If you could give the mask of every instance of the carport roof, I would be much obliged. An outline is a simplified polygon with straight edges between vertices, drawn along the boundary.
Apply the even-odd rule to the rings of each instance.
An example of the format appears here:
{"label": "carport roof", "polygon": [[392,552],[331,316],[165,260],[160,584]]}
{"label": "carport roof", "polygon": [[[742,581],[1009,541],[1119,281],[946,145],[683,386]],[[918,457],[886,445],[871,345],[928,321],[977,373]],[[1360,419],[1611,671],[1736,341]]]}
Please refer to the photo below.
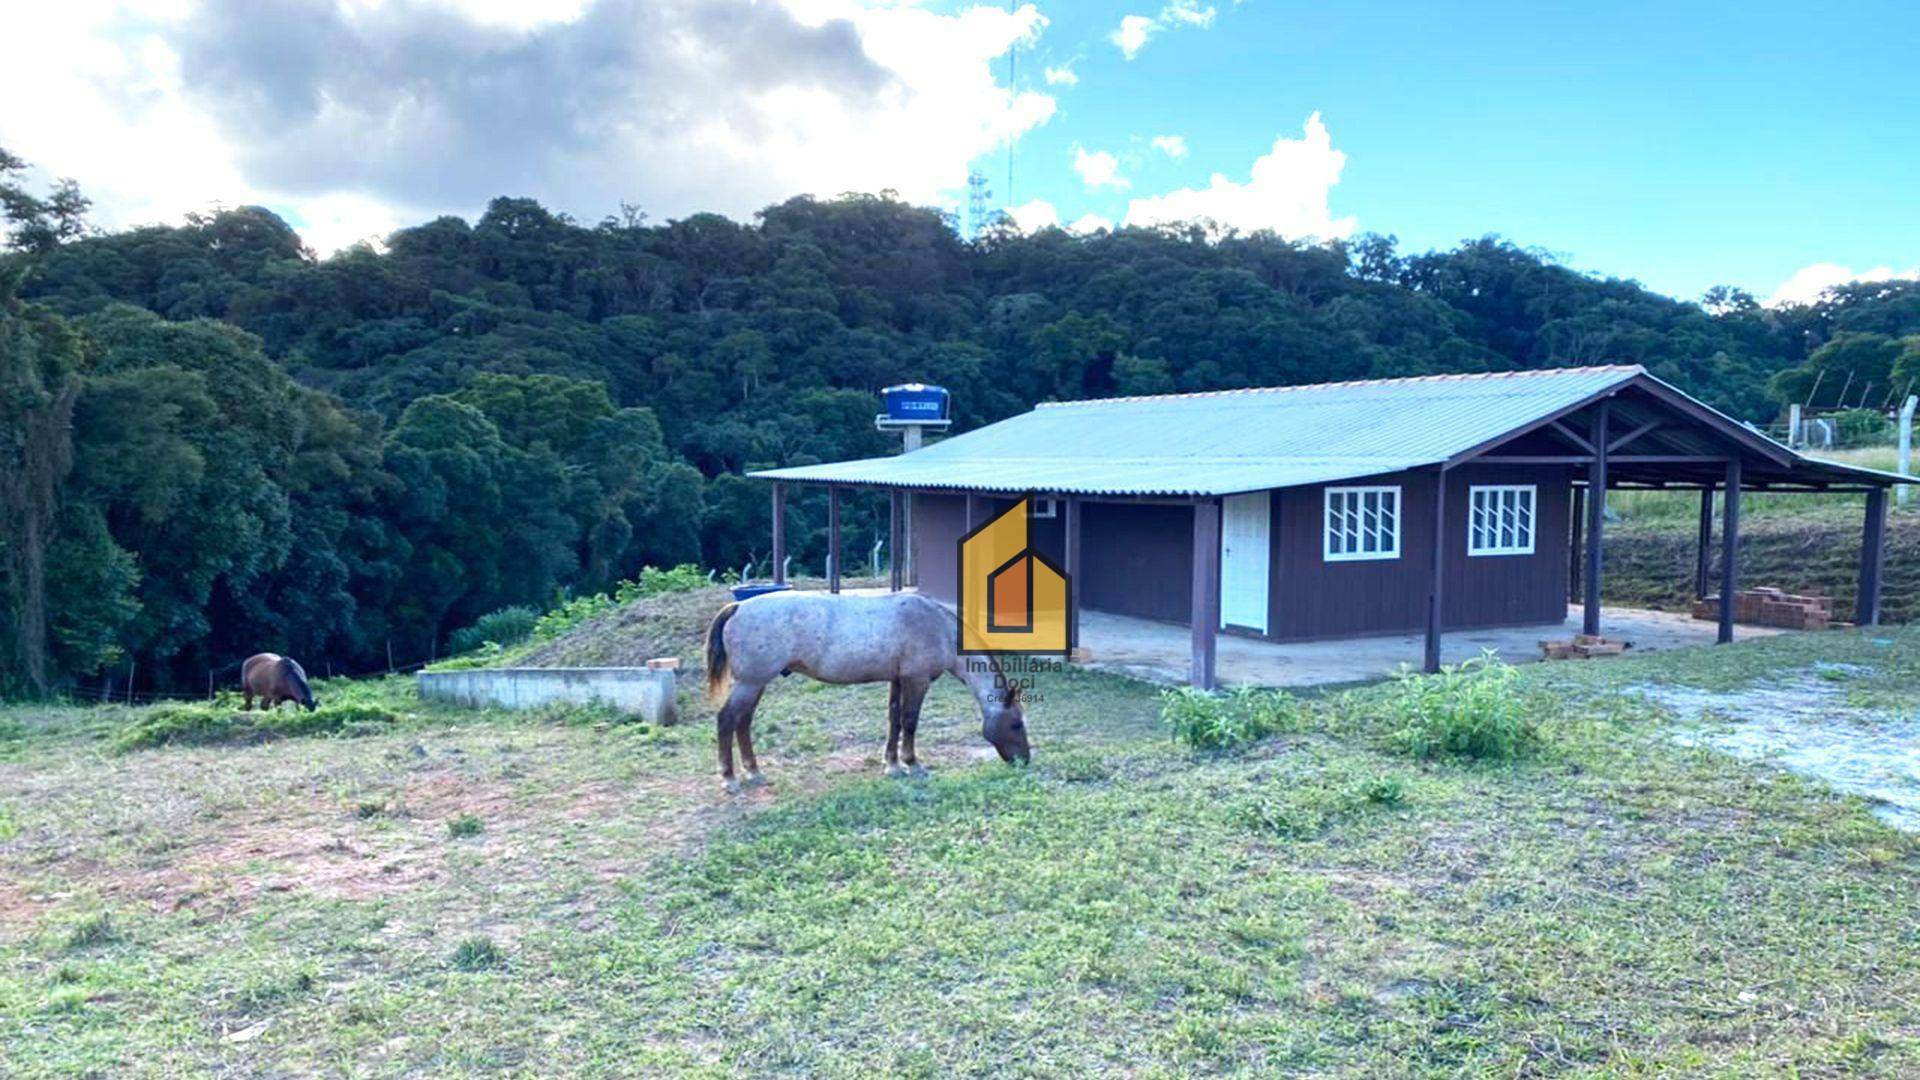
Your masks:
{"label": "carport roof", "polygon": [[1354,479],[1451,462],[1628,388],[1639,386],[1741,448],[1775,478],[1797,483],[1885,484],[1899,480],[1890,474],[1811,460],[1709,408],[1631,365],[1482,374],[1450,375],[1042,404],[1031,411],[902,455],[759,471],[753,476],[782,481],[906,488],[1108,495],[1211,496]]}

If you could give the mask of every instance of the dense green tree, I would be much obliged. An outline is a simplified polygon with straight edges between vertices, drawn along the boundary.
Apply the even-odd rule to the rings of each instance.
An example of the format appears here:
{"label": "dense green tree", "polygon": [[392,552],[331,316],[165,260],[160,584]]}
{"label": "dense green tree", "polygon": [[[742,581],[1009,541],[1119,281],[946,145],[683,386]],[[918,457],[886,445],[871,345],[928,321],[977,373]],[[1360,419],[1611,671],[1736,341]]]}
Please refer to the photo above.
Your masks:
{"label": "dense green tree", "polygon": [[[1821,394],[1882,397],[1920,376],[1920,282],[1854,283],[1801,306],[1770,307],[1725,286],[1690,304],[1572,269],[1496,236],[1412,255],[1383,235],[1324,245],[1206,227],[1124,228],[1089,235],[997,229],[966,243],[942,215],[883,194],[787,200],[746,223],[707,213],[654,225],[633,207],[588,226],[526,198],[496,198],[474,222],[443,216],[321,260],[271,211],[248,206],[106,235],[88,230],[78,188],[25,191],[20,161],[0,153],[0,206],[16,256],[0,327],[0,437],[13,465],[6,484],[2,685],[71,681],[128,660],[156,681],[192,684],[246,652],[275,647],[345,672],[420,659],[440,648],[447,631],[500,608],[608,586],[650,564],[767,565],[767,488],[740,475],[751,468],[894,453],[898,442],[872,425],[881,387],[915,379],[949,386],[959,431],[1051,399],[1631,361],[1740,418],[1766,422],[1822,378]],[[796,568],[818,573],[824,561],[825,503],[819,491],[791,492],[789,535]],[[851,492],[842,509],[848,569],[864,568],[887,526],[885,498]]]}
{"label": "dense green tree", "polygon": [[76,371],[81,343],[62,319],[15,298],[21,266],[0,261],[0,586],[5,586],[0,609],[0,636],[8,661],[0,688],[15,680],[35,689],[45,689],[48,679],[48,560],[56,541],[67,476],[73,462],[71,419],[80,384]]}

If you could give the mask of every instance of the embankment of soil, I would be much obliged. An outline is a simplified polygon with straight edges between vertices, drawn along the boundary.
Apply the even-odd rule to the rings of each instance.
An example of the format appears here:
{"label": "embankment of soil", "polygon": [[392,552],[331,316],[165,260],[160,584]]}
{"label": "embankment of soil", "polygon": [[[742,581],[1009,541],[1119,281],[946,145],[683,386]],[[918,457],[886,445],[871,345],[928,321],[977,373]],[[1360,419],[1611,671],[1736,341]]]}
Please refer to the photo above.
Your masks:
{"label": "embankment of soil", "polygon": [[[1862,531],[1861,515],[1857,511],[1849,514],[1793,515],[1742,522],[1739,586],[1774,586],[1796,593],[1833,596],[1835,617],[1851,621],[1855,610]],[[1668,522],[1653,524],[1623,523],[1609,526],[1606,541],[1605,600],[1613,604],[1685,611],[1692,600],[1696,544],[1695,530]],[[1920,620],[1920,513],[1891,514],[1887,529],[1882,587],[1882,620],[1890,623]],[[1719,538],[1716,532],[1710,582],[1717,583],[1720,570]]]}

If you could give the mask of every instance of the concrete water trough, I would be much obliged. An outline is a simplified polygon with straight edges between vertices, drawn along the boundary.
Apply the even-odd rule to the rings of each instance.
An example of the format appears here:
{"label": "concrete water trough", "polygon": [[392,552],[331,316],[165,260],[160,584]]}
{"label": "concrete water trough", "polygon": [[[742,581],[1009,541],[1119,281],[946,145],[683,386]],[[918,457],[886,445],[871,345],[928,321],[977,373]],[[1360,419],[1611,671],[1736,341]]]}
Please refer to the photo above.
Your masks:
{"label": "concrete water trough", "polygon": [[554,703],[582,704],[603,703],[652,724],[670,724],[676,722],[676,670],[665,667],[609,667],[605,668],[488,668],[419,673],[417,681],[421,697],[448,700],[472,707],[496,706],[512,709],[530,709]]}

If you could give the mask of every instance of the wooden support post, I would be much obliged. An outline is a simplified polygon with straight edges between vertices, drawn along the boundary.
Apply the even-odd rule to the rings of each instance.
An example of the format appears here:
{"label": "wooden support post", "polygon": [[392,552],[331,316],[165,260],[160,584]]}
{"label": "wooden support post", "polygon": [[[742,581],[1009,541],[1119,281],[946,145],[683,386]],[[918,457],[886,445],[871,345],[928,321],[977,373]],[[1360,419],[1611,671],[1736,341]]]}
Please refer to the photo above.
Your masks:
{"label": "wooden support post", "polygon": [[1602,556],[1606,499],[1608,454],[1607,449],[1610,402],[1604,398],[1596,405],[1592,419],[1590,438],[1596,449],[1588,468],[1587,501],[1588,523],[1585,558],[1583,633],[1597,636],[1600,632],[1603,561]]}
{"label": "wooden support post", "polygon": [[771,580],[776,584],[784,584],[786,580],[785,564],[786,554],[785,519],[785,487],[783,483],[775,482],[772,486],[771,504],[772,526],[772,558]]}
{"label": "wooden support post", "polygon": [[1571,502],[1569,546],[1569,601],[1581,597],[1582,557],[1581,537],[1585,528],[1585,516],[1584,512],[1586,493],[1584,488],[1574,487],[1571,494]]}
{"label": "wooden support post", "polygon": [[1219,618],[1219,583],[1221,508],[1218,499],[1204,499],[1194,503],[1193,516],[1190,684],[1199,690],[1216,689],[1216,640]]}
{"label": "wooden support post", "polygon": [[1861,554],[1855,623],[1861,627],[1879,624],[1885,528],[1887,509],[1887,489],[1876,487],[1867,492],[1864,532]]}
{"label": "wooden support post", "polygon": [[840,514],[840,487],[828,486],[828,583],[830,592],[836,594],[841,591],[842,559],[841,549],[842,541]]}
{"label": "wooden support post", "polygon": [[1436,473],[1432,510],[1433,526],[1430,543],[1429,582],[1423,670],[1429,674],[1440,671],[1443,627],[1444,599],[1443,591],[1445,556],[1448,535],[1445,520],[1449,471],[1443,467]]}
{"label": "wooden support post", "polygon": [[1081,567],[1081,502],[1077,496],[1067,495],[1064,499],[1064,569],[1068,579],[1068,639],[1070,648],[1078,646],[1078,628],[1080,612],[1080,599],[1079,578]]}
{"label": "wooden support post", "polygon": [[1737,457],[1727,463],[1723,503],[1722,550],[1718,640],[1722,644],[1732,642],[1738,573],[1737,563],[1742,469],[1741,460]]}
{"label": "wooden support post", "polygon": [[910,587],[917,585],[917,568],[915,554],[913,515],[913,492],[905,491],[901,493],[901,547],[899,553],[902,570],[901,574],[903,586]]}
{"label": "wooden support post", "polygon": [[1715,491],[1711,484],[1702,489],[1698,528],[1698,541],[1696,558],[1695,599],[1703,599],[1707,596],[1710,579],[1710,558],[1713,529],[1713,514]]}
{"label": "wooden support post", "polygon": [[903,569],[900,549],[903,536],[903,493],[897,490],[890,492],[889,539],[889,582],[891,591],[899,591],[903,584]]}

